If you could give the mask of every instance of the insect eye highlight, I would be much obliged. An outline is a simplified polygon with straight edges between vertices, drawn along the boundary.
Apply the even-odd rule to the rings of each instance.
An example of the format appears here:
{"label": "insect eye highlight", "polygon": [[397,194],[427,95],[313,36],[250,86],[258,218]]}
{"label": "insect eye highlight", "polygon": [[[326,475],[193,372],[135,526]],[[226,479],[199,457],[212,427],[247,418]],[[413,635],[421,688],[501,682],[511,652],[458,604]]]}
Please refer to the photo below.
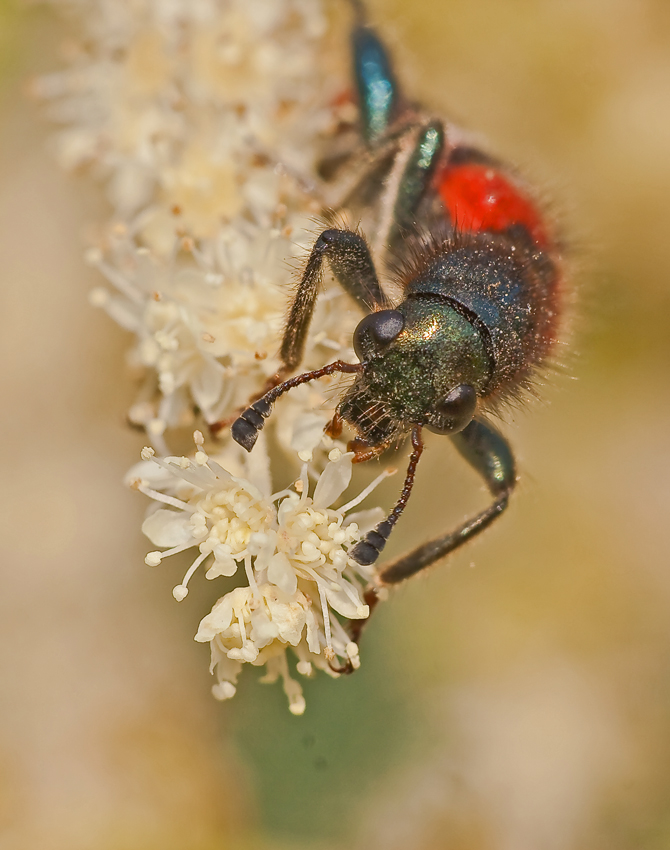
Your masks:
{"label": "insect eye highlight", "polygon": [[361,361],[377,353],[396,338],[403,330],[405,322],[404,316],[398,310],[382,310],[368,315],[359,323],[354,333],[353,342],[355,352]]}
{"label": "insect eye highlight", "polygon": [[432,420],[427,426],[430,431],[441,434],[453,434],[463,430],[472,420],[475,413],[477,401],[477,393],[471,385],[461,384],[449,393],[446,398],[436,405],[435,414]]}

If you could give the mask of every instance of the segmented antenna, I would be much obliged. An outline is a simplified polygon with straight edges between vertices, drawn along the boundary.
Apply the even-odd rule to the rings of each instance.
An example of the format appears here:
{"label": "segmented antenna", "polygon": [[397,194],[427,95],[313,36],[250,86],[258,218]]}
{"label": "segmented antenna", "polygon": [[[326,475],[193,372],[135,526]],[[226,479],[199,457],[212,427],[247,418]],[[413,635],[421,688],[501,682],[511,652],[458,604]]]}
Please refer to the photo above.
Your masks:
{"label": "segmented antenna", "polygon": [[253,449],[259,433],[263,428],[266,420],[272,411],[272,406],[278,397],[295,387],[311,381],[337,372],[344,373],[354,373],[362,370],[362,364],[352,364],[341,361],[336,361],[319,369],[304,373],[294,377],[274,387],[249,407],[236,419],[231,428],[231,435],[236,442],[249,452]]}

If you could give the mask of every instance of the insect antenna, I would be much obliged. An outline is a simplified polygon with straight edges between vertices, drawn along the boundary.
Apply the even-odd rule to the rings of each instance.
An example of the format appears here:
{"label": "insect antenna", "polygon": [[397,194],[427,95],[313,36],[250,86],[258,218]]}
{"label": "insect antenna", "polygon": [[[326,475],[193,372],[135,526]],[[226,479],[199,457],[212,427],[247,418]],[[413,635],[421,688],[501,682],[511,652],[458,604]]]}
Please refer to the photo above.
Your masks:
{"label": "insect antenna", "polygon": [[416,426],[412,431],[412,442],[413,450],[411,454],[401,495],[389,515],[352,548],[349,554],[352,559],[359,564],[365,566],[371,565],[376,561],[384,547],[397,521],[407,505],[414,483],[416,471],[424,446],[421,434],[421,426]]}
{"label": "insect antenna", "polygon": [[232,425],[231,432],[233,439],[249,453],[255,444],[259,433],[263,428],[266,420],[270,415],[274,402],[286,392],[304,383],[335,373],[354,373],[362,370],[362,364],[352,364],[337,360],[319,369],[303,373],[273,387],[241,414]]}

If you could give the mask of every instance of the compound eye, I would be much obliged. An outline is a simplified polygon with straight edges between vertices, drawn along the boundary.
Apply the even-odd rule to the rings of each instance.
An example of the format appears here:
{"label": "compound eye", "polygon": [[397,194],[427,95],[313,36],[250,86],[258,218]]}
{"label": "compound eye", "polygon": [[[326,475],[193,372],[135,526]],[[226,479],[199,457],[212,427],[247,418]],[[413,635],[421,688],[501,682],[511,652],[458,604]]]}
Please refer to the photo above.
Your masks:
{"label": "compound eye", "polygon": [[369,314],[358,324],[353,337],[354,350],[361,361],[366,360],[394,340],[403,330],[405,318],[398,310],[384,310]]}
{"label": "compound eye", "polygon": [[427,425],[428,429],[436,433],[445,434],[453,434],[463,430],[472,420],[476,411],[477,395],[473,387],[463,383],[450,392],[444,400],[436,405],[434,420]]}

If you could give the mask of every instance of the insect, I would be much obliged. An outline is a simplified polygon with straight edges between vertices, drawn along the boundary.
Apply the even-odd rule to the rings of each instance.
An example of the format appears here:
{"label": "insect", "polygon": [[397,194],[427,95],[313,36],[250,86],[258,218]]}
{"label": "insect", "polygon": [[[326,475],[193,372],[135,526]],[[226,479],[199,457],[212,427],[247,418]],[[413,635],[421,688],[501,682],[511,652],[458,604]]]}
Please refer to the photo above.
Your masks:
{"label": "insect", "polygon": [[[374,606],[378,588],[404,581],[475,537],[506,509],[516,481],[514,456],[506,440],[485,415],[524,390],[555,344],[561,310],[560,250],[529,192],[511,170],[469,143],[463,130],[407,101],[397,83],[387,50],[366,20],[361,4],[354,3],[356,19],[351,34],[354,75],[360,111],[361,170],[341,206],[361,217],[368,232],[386,256],[398,259],[401,297],[392,304],[381,286],[368,243],[358,230],[328,228],[316,239],[290,309],[280,351],[282,365],[274,386],[240,415],[232,426],[232,437],[250,452],[277,398],[297,385],[336,373],[352,373],[355,380],[340,400],[326,432],[338,437],[345,422],[357,435],[349,444],[357,463],[377,457],[400,438],[410,434],[412,450],[402,492],[390,513],[351,550],[350,556],[361,565],[375,564],[408,501],[424,446],[423,430],[449,436],[457,449],[484,481],[493,499],[489,506],[454,530],[433,539],[391,563],[382,565],[365,599]],[[341,286],[367,313],[355,330],[353,344],[359,363],[336,362],[284,380],[300,366],[325,261]]]}

